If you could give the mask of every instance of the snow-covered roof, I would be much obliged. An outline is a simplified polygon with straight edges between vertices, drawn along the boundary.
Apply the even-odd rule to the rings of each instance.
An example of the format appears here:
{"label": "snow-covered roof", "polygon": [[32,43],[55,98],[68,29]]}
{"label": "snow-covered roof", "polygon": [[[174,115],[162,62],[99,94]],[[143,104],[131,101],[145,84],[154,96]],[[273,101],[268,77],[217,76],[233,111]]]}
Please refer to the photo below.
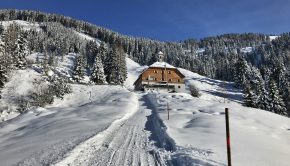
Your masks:
{"label": "snow-covered roof", "polygon": [[165,62],[156,62],[154,63],[148,67],[153,67],[166,68],[164,67],[169,68],[175,68],[175,67]]}
{"label": "snow-covered roof", "polygon": [[159,56],[161,53],[163,56],[163,52],[161,51],[158,52]]}

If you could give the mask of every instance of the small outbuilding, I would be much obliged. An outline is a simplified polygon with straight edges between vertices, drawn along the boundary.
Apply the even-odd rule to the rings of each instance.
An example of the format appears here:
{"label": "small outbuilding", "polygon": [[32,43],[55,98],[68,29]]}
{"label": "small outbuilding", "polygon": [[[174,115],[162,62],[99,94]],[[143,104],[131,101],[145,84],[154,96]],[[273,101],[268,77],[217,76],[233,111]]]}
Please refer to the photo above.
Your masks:
{"label": "small outbuilding", "polygon": [[158,53],[159,62],[156,62],[151,65],[141,73],[136,81],[134,82],[135,90],[152,91],[157,91],[176,92],[183,92],[185,88],[184,81],[185,76],[175,67],[163,61],[164,56],[162,52]]}

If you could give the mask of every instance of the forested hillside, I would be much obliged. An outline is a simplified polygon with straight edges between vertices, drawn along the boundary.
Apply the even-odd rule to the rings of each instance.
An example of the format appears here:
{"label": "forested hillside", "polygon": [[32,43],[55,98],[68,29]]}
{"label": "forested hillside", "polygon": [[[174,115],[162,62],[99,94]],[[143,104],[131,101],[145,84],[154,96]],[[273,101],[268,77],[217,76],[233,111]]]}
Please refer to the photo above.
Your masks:
{"label": "forested hillside", "polygon": [[[260,108],[284,115],[289,115],[290,109],[290,87],[289,83],[290,79],[290,33],[285,33],[275,37],[268,35],[251,33],[239,34],[229,34],[197,40],[191,39],[179,42],[164,42],[142,38],[137,38],[120,34],[116,32],[82,21],[59,15],[26,10],[0,10],[0,21],[21,20],[39,24],[39,29],[22,30],[13,24],[5,28],[0,25],[1,44],[0,48],[1,54],[0,86],[4,85],[6,78],[6,73],[11,69],[22,69],[29,65],[25,57],[31,53],[35,52],[42,53],[46,62],[42,62],[44,70],[55,63],[55,57],[62,57],[70,52],[77,53],[76,64],[72,81],[82,83],[85,76],[89,76],[94,83],[101,84],[105,83],[114,84],[122,84],[126,78],[125,53],[132,59],[141,64],[151,64],[157,60],[156,53],[162,50],[166,56],[166,61],[174,66],[181,67],[211,78],[231,81],[235,81],[238,87],[243,88],[245,93],[245,105]],[[81,38],[77,33],[81,33],[97,39],[101,41],[100,48],[97,42]]]}

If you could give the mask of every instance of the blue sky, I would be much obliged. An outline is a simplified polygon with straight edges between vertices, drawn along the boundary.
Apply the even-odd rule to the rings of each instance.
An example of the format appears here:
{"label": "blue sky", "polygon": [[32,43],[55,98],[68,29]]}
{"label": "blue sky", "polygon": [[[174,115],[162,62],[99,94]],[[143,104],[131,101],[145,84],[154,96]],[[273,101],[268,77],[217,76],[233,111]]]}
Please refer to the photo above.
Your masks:
{"label": "blue sky", "polygon": [[31,9],[45,12],[56,13],[87,21],[113,30],[125,34],[134,36],[151,38],[166,41],[177,41],[192,38],[200,39],[199,38],[227,33],[256,32],[271,34],[277,34],[290,31],[290,0],[1,0],[0,8]]}

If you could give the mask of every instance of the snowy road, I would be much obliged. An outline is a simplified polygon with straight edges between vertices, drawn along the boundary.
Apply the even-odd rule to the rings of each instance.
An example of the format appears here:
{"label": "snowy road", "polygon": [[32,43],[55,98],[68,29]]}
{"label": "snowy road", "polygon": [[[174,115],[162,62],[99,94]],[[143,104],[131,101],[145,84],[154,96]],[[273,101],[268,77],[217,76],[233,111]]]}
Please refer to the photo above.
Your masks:
{"label": "snowy road", "polygon": [[94,136],[82,143],[70,152],[63,160],[56,164],[56,166],[71,165],[142,165],[167,165],[165,159],[165,155],[162,157],[161,153],[163,153],[167,150],[160,151],[153,143],[152,140],[148,140],[152,137],[154,131],[149,131],[149,130],[159,126],[152,126],[153,124],[149,124],[149,118],[153,117],[152,111],[147,106],[148,102],[145,96],[139,94],[139,108],[134,111],[127,114],[122,118],[115,121],[109,128],[102,132]]}

